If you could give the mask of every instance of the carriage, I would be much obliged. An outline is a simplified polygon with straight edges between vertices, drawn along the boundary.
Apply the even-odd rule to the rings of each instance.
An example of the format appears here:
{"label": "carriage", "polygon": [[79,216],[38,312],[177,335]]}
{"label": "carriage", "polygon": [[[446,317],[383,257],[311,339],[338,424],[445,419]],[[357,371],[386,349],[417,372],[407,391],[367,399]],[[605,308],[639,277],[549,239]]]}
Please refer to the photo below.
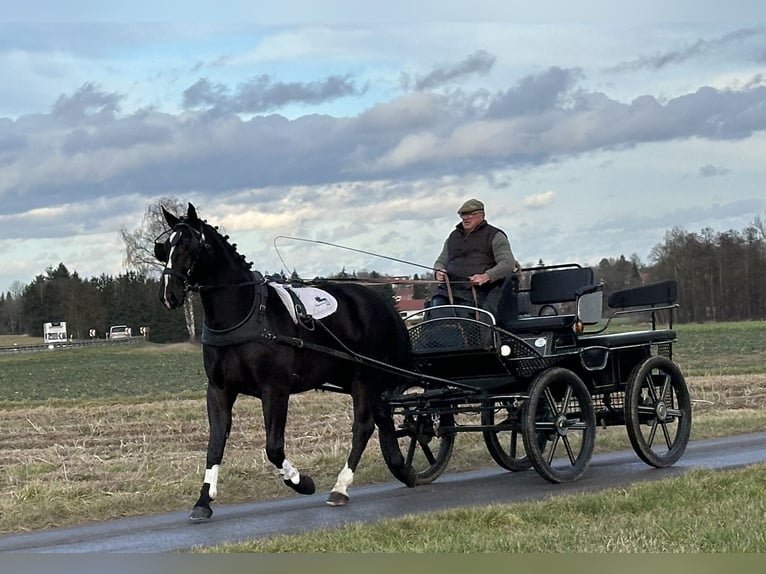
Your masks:
{"label": "carriage", "polygon": [[663,281],[612,292],[607,299],[609,312],[603,313],[603,283],[595,282],[592,268],[571,264],[525,269],[529,287],[520,288],[515,277],[506,281],[496,316],[476,308],[450,305],[425,309],[419,322],[408,328],[420,380],[409,379],[386,397],[396,424],[401,453],[415,472],[418,485],[433,482],[447,467],[458,432],[481,432],[488,451],[496,463],[511,472],[534,468],[540,476],[553,483],[575,481],[586,471],[593,452],[597,427],[624,425],[633,448],[641,460],[654,467],[668,467],[678,460],[686,449],[691,429],[691,399],[685,380],[671,353],[676,339],[672,318],[678,305],[676,281]]}
{"label": "carriage", "polygon": [[[358,283],[322,282],[305,289],[282,284],[256,272],[225,235],[199,217],[190,203],[185,217],[163,211],[169,229],[155,241],[155,256],[164,264],[159,297],[169,310],[182,306],[189,291],[198,291],[204,312],[202,355],[207,376],[207,407],[210,430],[204,479],[190,519],[203,522],[211,517],[225,445],[232,426],[232,407],[240,393],[261,398],[266,434],[265,454],[287,486],[304,495],[316,492],[312,477],[294,466],[284,452],[284,434],[290,395],[316,389],[350,394],[353,406],[352,445],[326,503],[334,507],[346,504],[356,468],[376,427],[383,457],[392,475],[409,487],[432,482],[446,470],[458,432],[481,432],[490,454],[500,466],[513,472],[532,468],[554,484],[576,480],[586,471],[593,453],[597,426],[624,425],[637,455],[655,468],[672,465],[685,451],[691,428],[691,400],[684,378],[672,357],[677,286],[673,280],[612,292],[606,301],[611,312],[603,319],[603,284],[594,281],[592,269],[574,264],[525,269],[528,285],[521,287],[515,276],[505,280],[496,315],[474,307],[447,305],[425,309],[420,320],[408,317],[409,328],[384,295]],[[618,329],[627,316],[646,322],[642,330]]]}

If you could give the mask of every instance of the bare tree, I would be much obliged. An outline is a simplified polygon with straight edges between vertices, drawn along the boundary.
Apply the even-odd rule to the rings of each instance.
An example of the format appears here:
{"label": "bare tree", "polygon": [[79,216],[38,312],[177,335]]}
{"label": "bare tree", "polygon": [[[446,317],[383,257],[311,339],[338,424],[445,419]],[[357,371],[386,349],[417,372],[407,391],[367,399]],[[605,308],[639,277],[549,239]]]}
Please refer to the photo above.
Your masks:
{"label": "bare tree", "polygon": [[[163,207],[172,213],[181,214],[186,213],[186,205],[175,197],[163,197],[148,205],[140,227],[131,232],[124,228],[119,231],[126,247],[126,251],[123,263],[125,268],[149,279],[157,279],[161,277],[163,264],[157,260],[154,254],[154,244],[156,239],[168,229],[162,210]],[[184,313],[187,330],[190,340],[194,340],[196,336],[194,301],[193,293],[189,292],[184,303]]]}
{"label": "bare tree", "polygon": [[162,272],[163,264],[154,257],[154,242],[157,237],[167,230],[167,225],[161,210],[163,206],[172,213],[185,213],[185,204],[173,197],[163,197],[147,206],[142,222],[140,227],[131,232],[123,227],[120,231],[120,235],[126,246],[126,251],[123,264],[127,271],[133,271],[142,276],[156,279]]}

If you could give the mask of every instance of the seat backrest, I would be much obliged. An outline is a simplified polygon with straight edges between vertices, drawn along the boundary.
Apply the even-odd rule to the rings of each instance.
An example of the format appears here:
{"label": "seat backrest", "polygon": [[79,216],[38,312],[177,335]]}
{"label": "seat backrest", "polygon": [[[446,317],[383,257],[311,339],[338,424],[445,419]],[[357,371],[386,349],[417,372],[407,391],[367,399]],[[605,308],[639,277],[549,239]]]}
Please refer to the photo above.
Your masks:
{"label": "seat backrest", "polygon": [[539,305],[575,301],[579,290],[583,287],[593,284],[593,270],[589,267],[573,267],[571,268],[553,269],[534,273],[531,278],[529,296],[531,304]]}
{"label": "seat backrest", "polygon": [[517,319],[519,314],[518,289],[519,278],[514,274],[509,276],[505,279],[501,289],[501,294],[498,302],[496,314],[496,321],[498,325],[503,325]]}
{"label": "seat backrest", "polygon": [[636,287],[619,290],[610,294],[608,300],[608,306],[611,308],[622,308],[659,305],[669,305],[673,304],[677,301],[678,293],[678,286],[676,280],[665,280]]}

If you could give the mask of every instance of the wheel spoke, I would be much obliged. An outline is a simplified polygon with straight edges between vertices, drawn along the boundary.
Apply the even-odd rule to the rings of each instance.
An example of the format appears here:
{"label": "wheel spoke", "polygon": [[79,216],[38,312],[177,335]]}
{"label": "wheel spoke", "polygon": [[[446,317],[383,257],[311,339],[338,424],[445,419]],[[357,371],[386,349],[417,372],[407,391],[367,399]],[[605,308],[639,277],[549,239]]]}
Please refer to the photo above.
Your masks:
{"label": "wheel spoke", "polygon": [[653,403],[656,403],[658,399],[657,395],[657,391],[656,387],[654,383],[653,376],[651,371],[648,371],[644,380],[645,384],[650,398]]}
{"label": "wheel spoke", "polygon": [[418,441],[418,444],[422,450],[426,458],[432,466],[436,459],[428,443],[424,442]]}
{"label": "wheel spoke", "polygon": [[653,444],[657,428],[658,422],[657,418],[656,420],[655,418],[652,422],[650,431],[646,441],[649,448],[651,448]]}
{"label": "wheel spoke", "polygon": [[670,375],[667,373],[665,373],[664,382],[662,388],[660,399],[664,401],[665,399],[670,393],[672,381]]}
{"label": "wheel spoke", "polygon": [[576,457],[573,451],[568,437],[563,435],[562,439],[570,462],[573,466],[576,462]]}
{"label": "wheel spoke", "polygon": [[550,450],[548,454],[547,461],[549,466],[551,465],[554,458],[555,453],[559,443],[560,436],[557,433],[552,442]]}
{"label": "wheel spoke", "polygon": [[665,438],[666,445],[669,451],[673,447],[673,439],[670,435],[667,423],[663,421],[659,424],[661,424],[662,431]]}
{"label": "wheel spoke", "polygon": [[655,409],[653,406],[641,405],[637,405],[636,409],[638,413],[650,415],[654,416],[656,414]]}
{"label": "wheel spoke", "polygon": [[407,468],[411,468],[413,462],[415,451],[417,444],[416,436],[412,435],[410,442],[408,446],[407,456],[405,460],[405,465]]}
{"label": "wheel spoke", "polygon": [[566,389],[565,395],[561,403],[561,409],[558,413],[567,413],[569,408],[569,404],[572,396],[572,386],[568,385]]}
{"label": "wheel spoke", "polygon": [[548,405],[554,418],[559,414],[558,406],[549,388],[545,388],[544,393],[545,398]]}
{"label": "wheel spoke", "polygon": [[581,420],[577,421],[571,422],[571,425],[568,421],[567,424],[567,428],[570,430],[580,430],[585,431],[588,427],[586,422]]}
{"label": "wheel spoke", "polygon": [[511,458],[513,459],[517,458],[517,450],[518,434],[515,429],[511,431],[510,437],[509,452]]}
{"label": "wheel spoke", "polygon": [[556,427],[554,421],[535,421],[535,427],[536,431],[555,431]]}

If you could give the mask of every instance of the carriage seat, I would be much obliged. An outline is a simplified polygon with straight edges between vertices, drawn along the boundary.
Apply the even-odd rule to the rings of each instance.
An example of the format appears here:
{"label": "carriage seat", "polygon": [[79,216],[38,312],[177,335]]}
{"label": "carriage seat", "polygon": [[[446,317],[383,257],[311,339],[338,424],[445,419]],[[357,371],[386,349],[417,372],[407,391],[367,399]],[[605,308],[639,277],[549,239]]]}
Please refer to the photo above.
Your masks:
{"label": "carriage seat", "polygon": [[581,335],[578,339],[578,343],[580,347],[605,347],[610,349],[637,345],[656,344],[672,342],[676,341],[676,334],[675,330],[669,329],[650,329],[646,330],[607,334],[587,335]]}
{"label": "carriage seat", "polygon": [[519,318],[518,297],[526,294],[531,305],[543,306],[576,301],[580,296],[595,289],[600,289],[601,284],[594,284],[593,271],[590,267],[566,267],[537,271],[531,276],[529,291],[518,291],[518,279],[510,278],[506,280],[500,300],[496,319],[498,326],[508,331],[529,333],[565,329],[571,327],[576,319],[576,315],[572,314],[534,316]]}
{"label": "carriage seat", "polygon": [[[613,348],[636,345],[670,343],[676,341],[676,332],[672,328],[672,312],[678,296],[678,288],[676,280],[665,280],[636,287],[619,290],[610,294],[607,303],[610,308],[617,309],[624,314],[646,312],[651,312],[651,329],[618,333],[584,335],[579,338],[579,345]],[[668,328],[657,330],[655,312],[664,309],[671,313]]]}
{"label": "carriage seat", "polygon": [[614,292],[609,296],[607,305],[611,308],[618,308],[622,309],[638,307],[643,307],[668,306],[676,303],[678,295],[678,290],[677,281],[673,280],[665,280],[636,287],[619,290]]}

